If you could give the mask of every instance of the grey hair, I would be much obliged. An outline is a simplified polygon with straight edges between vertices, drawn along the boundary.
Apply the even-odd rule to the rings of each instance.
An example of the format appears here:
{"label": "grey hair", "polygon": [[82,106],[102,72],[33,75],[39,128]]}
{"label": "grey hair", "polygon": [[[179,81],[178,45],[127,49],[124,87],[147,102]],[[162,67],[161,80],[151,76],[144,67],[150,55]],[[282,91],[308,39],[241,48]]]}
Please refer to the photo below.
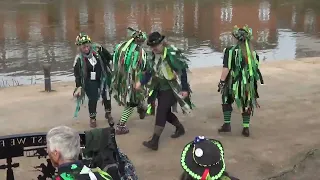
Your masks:
{"label": "grey hair", "polygon": [[80,152],[80,138],[79,133],[78,133],[73,129],[69,127],[65,126],[57,126],[59,127],[55,127],[48,131],[46,138],[47,142],[47,147],[51,152],[56,150],[60,152],[63,160],[77,160],[79,156]]}

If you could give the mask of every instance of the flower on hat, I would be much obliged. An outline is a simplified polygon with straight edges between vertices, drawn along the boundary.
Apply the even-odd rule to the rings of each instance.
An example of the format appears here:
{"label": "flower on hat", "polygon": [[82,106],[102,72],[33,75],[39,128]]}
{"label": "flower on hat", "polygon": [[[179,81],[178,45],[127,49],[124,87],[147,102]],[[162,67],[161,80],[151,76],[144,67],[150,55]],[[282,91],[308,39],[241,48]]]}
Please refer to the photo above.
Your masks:
{"label": "flower on hat", "polygon": [[204,136],[198,136],[196,137],[195,138],[194,143],[197,143],[206,139],[205,138]]}

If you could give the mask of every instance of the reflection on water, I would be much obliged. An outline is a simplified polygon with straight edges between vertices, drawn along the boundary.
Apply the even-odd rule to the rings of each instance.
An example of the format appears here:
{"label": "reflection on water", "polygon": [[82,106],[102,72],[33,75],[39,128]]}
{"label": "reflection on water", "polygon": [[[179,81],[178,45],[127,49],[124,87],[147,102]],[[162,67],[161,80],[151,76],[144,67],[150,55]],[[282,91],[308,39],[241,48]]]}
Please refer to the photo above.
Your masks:
{"label": "reflection on water", "polygon": [[17,0],[13,1],[3,0],[0,5],[0,88],[4,84],[11,85],[41,83],[42,75],[42,63],[47,62],[52,64],[53,81],[72,80],[72,64],[76,51],[74,43],[75,38],[80,31],[86,31],[96,41],[104,45],[111,51],[114,45],[126,37],[126,27],[130,26],[135,28],[139,28],[148,32],[155,31],[161,31],[167,36],[169,41],[184,49],[192,61],[191,67],[201,67],[217,65],[221,65],[222,50],[233,43],[231,31],[235,24],[240,26],[247,24],[254,29],[254,43],[263,60],[268,61],[283,59],[291,59],[309,56],[319,56],[319,38],[320,18],[319,14],[320,2],[316,0],[297,1],[293,0],[228,0],[214,1],[206,0],[134,0],[130,1],[120,0],[69,0],[65,1],[59,0],[54,1],[46,0]]}

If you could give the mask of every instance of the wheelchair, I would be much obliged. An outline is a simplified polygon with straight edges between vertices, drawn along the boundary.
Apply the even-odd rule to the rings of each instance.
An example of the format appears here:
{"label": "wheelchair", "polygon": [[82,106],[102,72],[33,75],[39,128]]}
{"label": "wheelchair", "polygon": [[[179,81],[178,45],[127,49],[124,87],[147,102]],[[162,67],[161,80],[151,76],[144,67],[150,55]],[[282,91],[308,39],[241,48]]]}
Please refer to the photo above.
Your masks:
{"label": "wheelchair", "polygon": [[87,167],[94,168],[98,167],[102,170],[106,172],[111,176],[112,176],[113,180],[137,180],[138,178],[136,174],[135,168],[130,160],[126,154],[121,151],[118,147],[115,137],[115,130],[113,124],[110,124],[110,127],[98,129],[94,129],[84,132],[84,138],[82,134],[82,141],[85,141],[84,146],[81,147],[81,153],[79,158]]}

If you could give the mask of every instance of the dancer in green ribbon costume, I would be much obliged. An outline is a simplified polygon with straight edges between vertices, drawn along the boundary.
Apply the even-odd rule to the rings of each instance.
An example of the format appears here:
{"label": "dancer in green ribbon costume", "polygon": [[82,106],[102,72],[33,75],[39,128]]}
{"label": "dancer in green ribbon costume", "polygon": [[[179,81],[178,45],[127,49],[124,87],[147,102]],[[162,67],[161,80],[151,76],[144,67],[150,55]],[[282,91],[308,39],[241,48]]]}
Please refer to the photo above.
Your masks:
{"label": "dancer in green ribbon costume", "polygon": [[80,106],[84,102],[85,94],[88,96],[88,105],[90,120],[90,125],[92,128],[96,127],[96,113],[97,103],[101,94],[103,104],[105,109],[105,117],[112,125],[113,119],[111,115],[111,100],[110,89],[111,77],[110,62],[112,58],[111,54],[102,46],[96,43],[93,43],[88,35],[84,33],[80,33],[76,39],[76,44],[79,48],[79,53],[76,57],[74,63],[74,72],[76,87],[74,91],[74,95],[77,99],[77,105],[74,117],[77,117]]}
{"label": "dancer in green ribbon costume", "polygon": [[129,129],[127,128],[126,123],[129,118],[132,114],[135,107],[137,107],[137,110],[140,115],[140,119],[144,119],[146,112],[146,108],[144,104],[144,101],[146,97],[146,89],[144,88],[138,91],[134,90],[134,86],[137,81],[140,81],[140,78],[147,65],[146,58],[146,53],[142,46],[146,39],[146,33],[129,28],[128,29],[130,39],[117,45],[116,44],[115,51],[114,49],[113,64],[112,92],[113,92],[115,100],[120,104],[118,105],[125,106],[120,120],[116,128],[116,133],[120,135],[129,133]]}
{"label": "dancer in green ribbon costume", "polygon": [[253,113],[254,109],[259,106],[257,99],[259,97],[257,89],[257,81],[260,81],[263,85],[263,80],[259,68],[259,57],[255,51],[254,51],[250,41],[252,40],[252,29],[246,25],[242,29],[235,26],[233,31],[233,35],[238,41],[236,45],[229,47],[224,50],[223,66],[221,78],[218,87],[218,92],[221,92],[222,96],[222,108],[224,116],[224,123],[222,127],[217,131],[222,132],[231,132],[230,119],[231,121],[231,114],[233,110],[232,105],[235,102],[237,106],[242,112],[243,124],[243,128],[242,135],[246,137],[250,136],[249,126],[250,124],[250,117]]}
{"label": "dancer in green ribbon costume", "polygon": [[171,107],[177,103],[181,106],[182,110],[187,113],[191,111],[193,105],[190,100],[191,94],[191,90],[187,78],[188,62],[190,61],[183,55],[181,50],[172,45],[169,45],[163,41],[165,37],[158,32],[154,32],[149,35],[147,43],[152,49],[152,54],[149,61],[151,68],[146,71],[142,79],[136,85],[136,89],[140,89],[141,86],[150,82],[150,89],[153,89],[158,101],[156,112],[156,119],[153,137],[150,141],[143,142],[143,145],[148,148],[153,150],[157,150],[160,136],[165,126],[166,122],[168,122],[177,128],[171,138],[177,138],[185,134],[185,129],[171,109]]}

